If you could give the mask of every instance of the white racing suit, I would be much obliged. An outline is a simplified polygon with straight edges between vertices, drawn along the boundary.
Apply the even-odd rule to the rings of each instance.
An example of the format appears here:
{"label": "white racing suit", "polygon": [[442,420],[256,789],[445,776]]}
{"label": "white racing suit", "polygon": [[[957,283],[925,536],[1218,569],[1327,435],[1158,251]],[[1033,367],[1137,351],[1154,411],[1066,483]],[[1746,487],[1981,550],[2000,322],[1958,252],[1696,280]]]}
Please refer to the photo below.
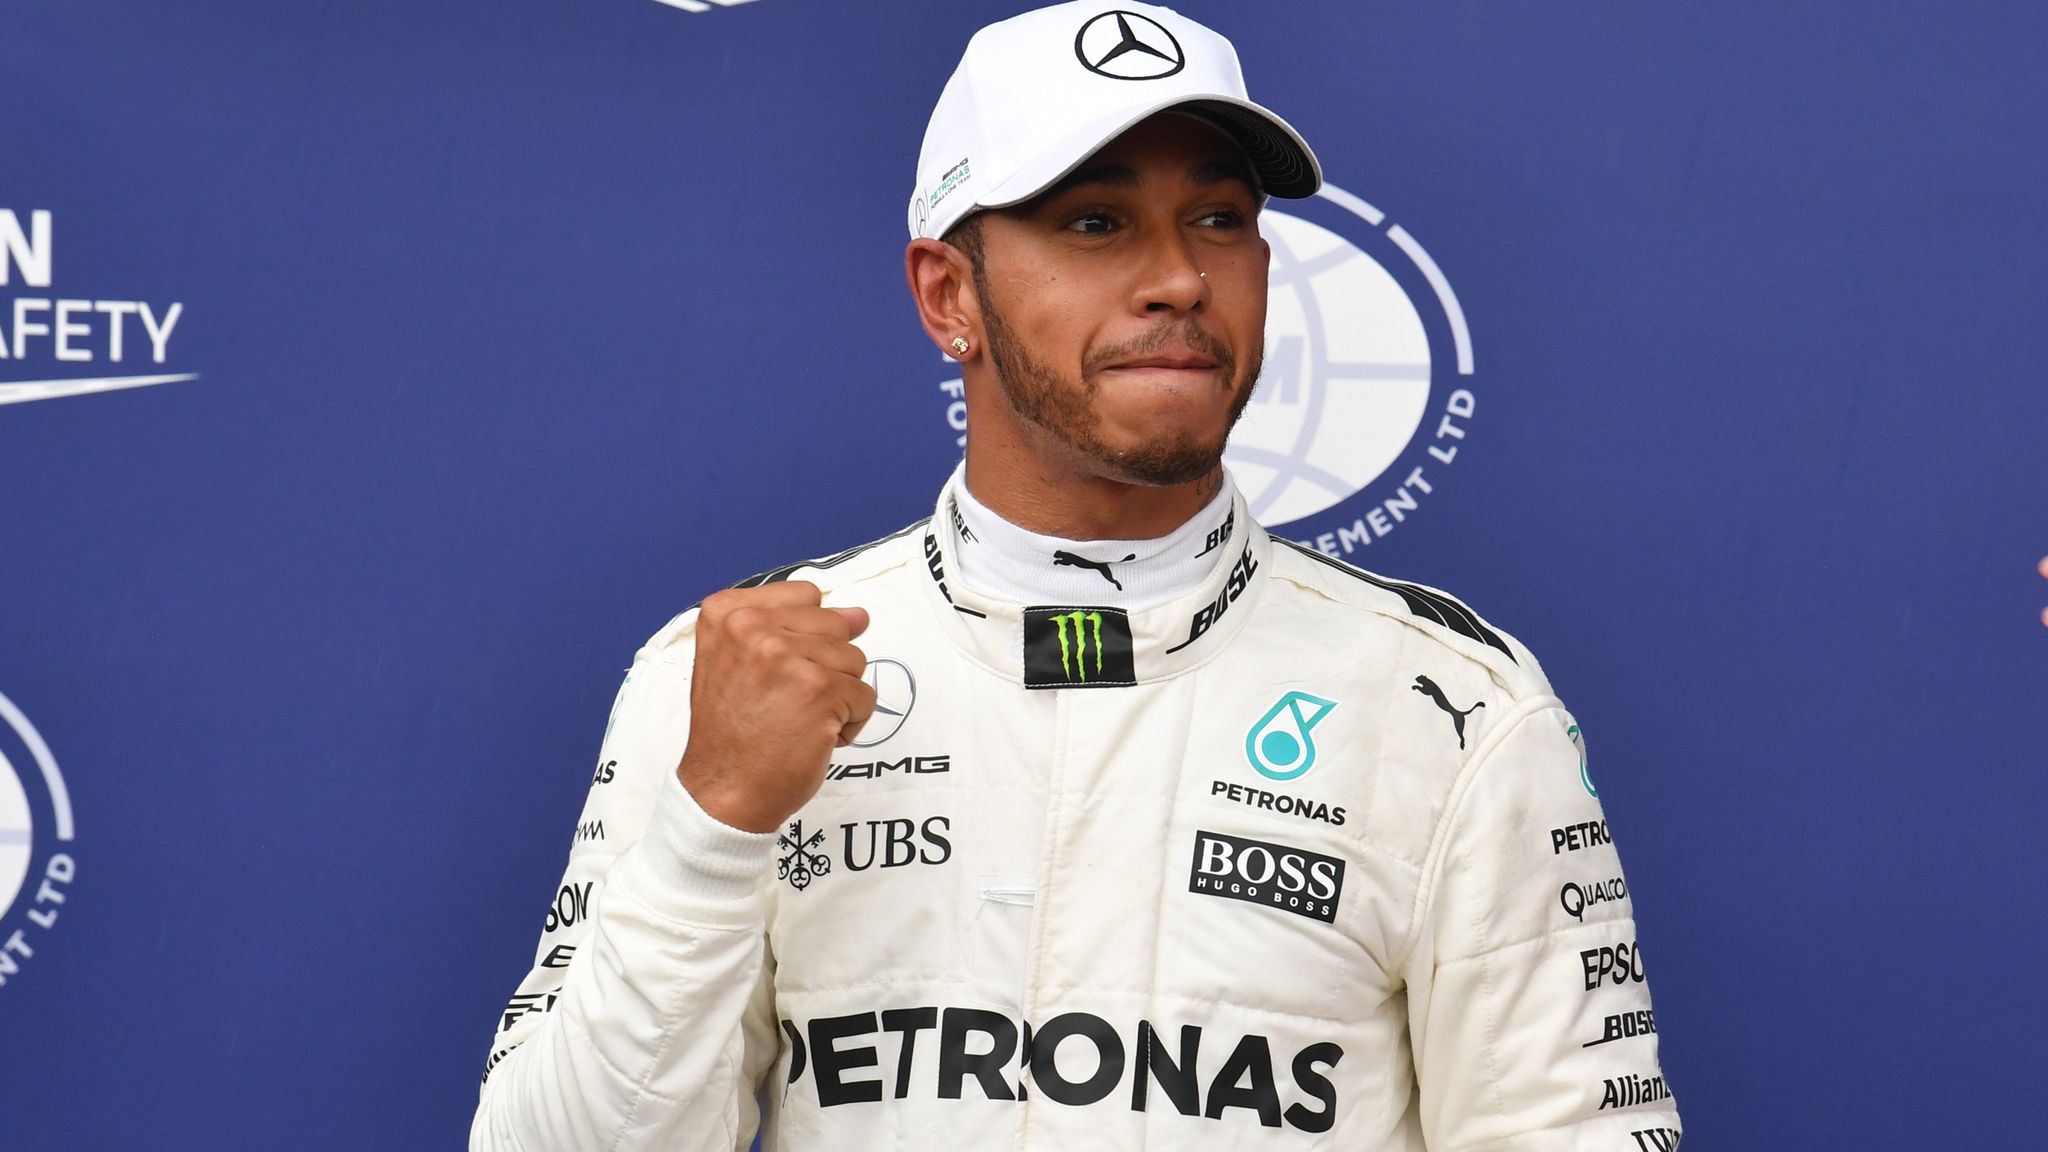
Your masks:
{"label": "white racing suit", "polygon": [[754,578],[813,580],[828,604],[866,607],[873,623],[861,639],[880,706],[855,745],[837,751],[820,791],[776,834],[741,833],[703,814],[675,777],[688,729],[694,610],[683,613],[641,648],[622,687],[566,867],[527,977],[498,1021],[470,1146],[496,1152],[745,1149],[758,1130],[767,1150],[1342,1149],[1348,1152],[1661,1152],[1678,1146],[1680,1122],[1664,1078],[1630,901],[1575,724],[1527,650],[1443,593],[1367,574],[1265,534],[1239,498],[1205,542],[1215,564],[1198,591],[1142,611],[998,603],[948,580],[957,524],[943,495],[939,515],[875,544]]}

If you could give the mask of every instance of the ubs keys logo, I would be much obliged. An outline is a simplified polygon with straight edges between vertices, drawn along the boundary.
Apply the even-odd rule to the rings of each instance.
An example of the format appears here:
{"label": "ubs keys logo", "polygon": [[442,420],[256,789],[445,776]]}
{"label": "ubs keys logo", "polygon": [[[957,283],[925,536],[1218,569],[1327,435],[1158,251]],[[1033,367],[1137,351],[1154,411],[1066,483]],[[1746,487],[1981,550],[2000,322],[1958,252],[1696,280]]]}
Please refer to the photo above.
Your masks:
{"label": "ubs keys logo", "polygon": [[801,821],[795,821],[790,824],[788,834],[778,836],[778,846],[787,850],[778,862],[777,878],[786,881],[798,891],[806,889],[815,877],[827,874],[831,871],[831,861],[828,856],[816,850],[824,843],[826,833],[820,830],[805,838]]}
{"label": "ubs keys logo", "polygon": [[68,791],[50,748],[19,708],[0,694],[0,988],[9,984],[35,956],[43,935],[56,926],[76,872],[75,861],[69,850],[76,833]]}
{"label": "ubs keys logo", "polygon": [[1316,748],[1311,732],[1337,704],[1331,701],[1300,691],[1290,691],[1281,697],[1247,732],[1245,746],[1247,758],[1256,771],[1270,779],[1283,781],[1294,779],[1306,773],[1316,761]]}
{"label": "ubs keys logo", "polygon": [[[862,823],[842,822],[844,852],[837,862],[849,873],[903,868],[914,864],[929,866],[943,865],[951,859],[950,817],[933,815],[920,821],[908,818],[871,819]],[[829,855],[826,831],[821,828],[805,838],[801,821],[792,821],[788,835],[779,836],[778,843],[787,853],[778,863],[778,877],[799,892],[808,888],[817,878],[834,873],[835,860]],[[864,838],[865,852],[859,847]]]}

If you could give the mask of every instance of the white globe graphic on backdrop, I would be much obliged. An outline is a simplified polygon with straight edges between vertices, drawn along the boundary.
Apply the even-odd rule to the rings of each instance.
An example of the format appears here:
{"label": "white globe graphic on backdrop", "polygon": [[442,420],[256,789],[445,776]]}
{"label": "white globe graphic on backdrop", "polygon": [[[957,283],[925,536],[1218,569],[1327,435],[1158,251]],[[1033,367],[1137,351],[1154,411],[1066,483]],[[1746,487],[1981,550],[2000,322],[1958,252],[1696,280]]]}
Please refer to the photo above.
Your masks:
{"label": "white globe graphic on backdrop", "polygon": [[1401,285],[1376,260],[1333,231],[1268,207],[1259,224],[1272,252],[1264,366],[1253,396],[1232,436],[1224,458],[1245,496],[1254,519],[1271,526],[1318,514],[1355,494],[1388,469],[1407,447],[1427,412],[1432,365],[1423,320]]}
{"label": "white globe graphic on backdrop", "polygon": [[[0,940],[6,947],[6,962],[0,965],[0,997],[24,964],[40,953],[31,941],[58,922],[66,887],[76,876],[76,864],[66,849],[76,836],[69,794],[51,750],[27,718],[4,694],[0,694]],[[39,832],[44,841],[42,860],[35,858]],[[38,830],[38,817],[50,822]]]}
{"label": "white globe graphic on backdrop", "polygon": [[26,793],[13,764],[4,754],[0,752],[0,913],[5,913],[12,905],[28,875],[33,850],[33,821]]}

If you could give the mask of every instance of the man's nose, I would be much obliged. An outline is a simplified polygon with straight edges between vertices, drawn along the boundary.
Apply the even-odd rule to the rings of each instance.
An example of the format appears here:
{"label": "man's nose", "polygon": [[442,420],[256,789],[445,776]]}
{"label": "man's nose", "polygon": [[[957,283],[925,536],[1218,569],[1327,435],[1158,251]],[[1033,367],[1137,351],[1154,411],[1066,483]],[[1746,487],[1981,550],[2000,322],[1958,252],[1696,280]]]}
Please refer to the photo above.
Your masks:
{"label": "man's nose", "polygon": [[1205,274],[1196,261],[1194,253],[1183,237],[1176,235],[1161,240],[1150,247],[1137,303],[1144,312],[1182,312],[1196,310],[1208,299],[1209,289]]}

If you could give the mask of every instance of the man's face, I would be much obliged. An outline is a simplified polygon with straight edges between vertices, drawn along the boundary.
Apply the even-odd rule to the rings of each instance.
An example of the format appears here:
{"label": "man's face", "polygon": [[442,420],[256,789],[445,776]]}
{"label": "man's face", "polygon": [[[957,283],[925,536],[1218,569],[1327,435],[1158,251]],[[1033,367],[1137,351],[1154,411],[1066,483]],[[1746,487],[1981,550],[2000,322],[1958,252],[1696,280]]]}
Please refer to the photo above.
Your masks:
{"label": "man's face", "polygon": [[1033,440],[1085,471],[1118,481],[1150,485],[1186,484],[1207,474],[1219,463],[1228,431],[1244,407],[1259,372],[1267,295],[1268,248],[1256,231],[1257,199],[1241,152],[1214,128],[1183,116],[1161,114],[1139,124],[1100,151],[1045,194],[1013,209],[985,211],[981,222],[983,259],[976,281],[988,349],[1005,397]]}

